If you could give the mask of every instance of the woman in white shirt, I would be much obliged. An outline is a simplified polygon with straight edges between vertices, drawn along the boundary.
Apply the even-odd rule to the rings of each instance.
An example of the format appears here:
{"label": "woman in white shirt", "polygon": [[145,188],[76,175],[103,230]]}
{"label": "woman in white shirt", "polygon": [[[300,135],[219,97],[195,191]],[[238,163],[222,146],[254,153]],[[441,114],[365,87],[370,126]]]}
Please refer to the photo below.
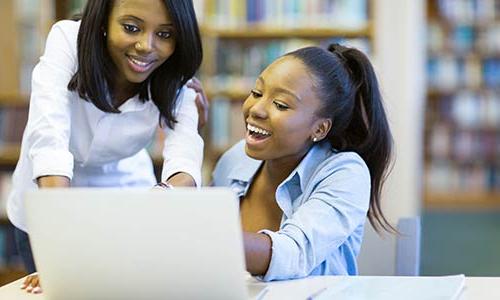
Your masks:
{"label": "woman in white shirt", "polygon": [[[29,117],[23,137],[20,159],[13,175],[13,187],[8,200],[8,217],[16,228],[16,240],[29,274],[35,271],[26,230],[23,195],[26,191],[39,188],[79,186],[94,187],[117,187],[152,186],[156,183],[151,159],[145,149],[154,137],[158,123],[164,129],[166,137],[163,154],[164,161],[161,179],[162,186],[200,186],[203,141],[198,134],[198,116],[196,102],[206,101],[199,82],[188,82],[199,68],[202,57],[202,47],[192,0],[171,1],[161,0],[88,0],[81,21],[64,20],[55,24],[48,35],[45,51],[33,72]],[[40,291],[37,276],[28,278],[24,286],[29,290]]]}

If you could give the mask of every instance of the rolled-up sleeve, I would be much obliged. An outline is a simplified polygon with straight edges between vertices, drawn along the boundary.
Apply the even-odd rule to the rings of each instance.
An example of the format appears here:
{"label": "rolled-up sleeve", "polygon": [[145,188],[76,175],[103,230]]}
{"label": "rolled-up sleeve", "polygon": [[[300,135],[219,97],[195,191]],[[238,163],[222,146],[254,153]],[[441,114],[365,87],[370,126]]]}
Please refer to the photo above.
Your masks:
{"label": "rolled-up sleeve", "polygon": [[77,63],[76,52],[76,36],[72,37],[63,28],[62,21],[53,26],[48,36],[44,53],[32,74],[32,89],[28,122],[26,129],[26,141],[29,146],[28,154],[33,166],[32,180],[36,180],[39,177],[49,175],[65,176],[71,179],[73,175],[73,156],[69,150],[69,143],[71,128],[71,111],[69,102],[70,96],[67,86],[76,70]]}
{"label": "rolled-up sleeve", "polygon": [[307,276],[318,266],[334,251],[340,247],[360,224],[364,224],[369,204],[370,192],[370,179],[369,172],[365,164],[357,159],[345,161],[333,169],[322,169],[323,179],[319,181],[307,200],[294,212],[292,216],[284,221],[277,232],[265,230],[259,232],[269,235],[272,241],[272,254],[270,264],[266,273],[261,279],[265,281],[299,278]]}
{"label": "rolled-up sleeve", "polygon": [[177,122],[173,130],[165,125],[165,134],[166,136],[164,144],[163,156],[164,160],[162,172],[162,181],[164,181],[176,173],[181,172],[187,173],[194,179],[197,186],[200,187],[202,183],[201,174],[201,169],[203,157],[203,140],[198,133],[198,114],[195,102],[196,92],[190,88],[183,87],[179,96],[178,108],[176,111]]}

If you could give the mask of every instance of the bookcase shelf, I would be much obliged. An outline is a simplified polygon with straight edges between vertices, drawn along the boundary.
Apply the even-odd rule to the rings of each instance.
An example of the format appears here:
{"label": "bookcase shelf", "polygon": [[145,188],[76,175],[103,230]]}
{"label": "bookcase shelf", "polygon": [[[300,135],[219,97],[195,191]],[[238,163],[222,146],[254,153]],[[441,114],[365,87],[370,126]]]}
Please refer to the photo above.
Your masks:
{"label": "bookcase shelf", "polygon": [[16,95],[14,94],[10,95],[4,94],[0,94],[0,107],[6,106],[13,107],[28,107],[29,101],[29,96],[21,95]]}
{"label": "bookcase shelf", "polygon": [[349,38],[370,37],[372,34],[372,29],[369,25],[361,29],[323,28],[308,27],[300,28],[276,28],[259,25],[255,25],[239,29],[222,29],[210,27],[203,27],[201,31],[203,35],[216,38],[235,39],[258,39],[281,38],[321,38],[342,37]]}
{"label": "bookcase shelf", "polygon": [[425,143],[424,150],[425,169],[424,176],[424,206],[429,209],[479,209],[500,208],[500,47],[498,43],[498,26],[500,22],[500,6],[493,0],[446,0],[438,1],[428,0],[428,63],[427,67],[428,83],[424,138]]}
{"label": "bookcase shelf", "polygon": [[0,145],[0,168],[11,168],[16,165],[19,157],[20,151],[20,145],[18,144],[7,144],[5,145]]}
{"label": "bookcase shelf", "polygon": [[425,202],[425,207],[429,209],[454,210],[496,210],[500,210],[500,191],[496,192],[470,192],[450,191],[448,192],[438,192],[426,193],[424,196]]}

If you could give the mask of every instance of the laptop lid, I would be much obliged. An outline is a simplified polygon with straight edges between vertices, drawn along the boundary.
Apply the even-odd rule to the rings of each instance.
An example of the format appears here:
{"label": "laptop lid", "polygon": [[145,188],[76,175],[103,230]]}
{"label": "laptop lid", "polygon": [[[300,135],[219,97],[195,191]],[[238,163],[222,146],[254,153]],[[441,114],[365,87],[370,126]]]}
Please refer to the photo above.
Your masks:
{"label": "laptop lid", "polygon": [[224,188],[180,189],[161,191],[126,189],[44,189],[26,193],[27,221],[34,258],[46,299],[247,299],[243,246],[237,199],[233,192]]}

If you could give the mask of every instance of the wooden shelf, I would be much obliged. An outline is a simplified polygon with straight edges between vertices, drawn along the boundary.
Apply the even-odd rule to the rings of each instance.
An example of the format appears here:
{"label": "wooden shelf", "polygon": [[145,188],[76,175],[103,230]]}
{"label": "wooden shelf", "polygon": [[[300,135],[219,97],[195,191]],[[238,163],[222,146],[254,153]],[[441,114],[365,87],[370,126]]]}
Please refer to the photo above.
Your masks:
{"label": "wooden shelf", "polygon": [[424,195],[424,208],[431,210],[455,210],[459,211],[464,210],[500,210],[500,192],[469,192],[465,191],[463,192],[458,191],[454,192],[443,192],[439,193],[435,192],[426,192]]}
{"label": "wooden shelf", "polygon": [[247,26],[243,29],[223,29],[210,27],[208,26],[202,27],[201,31],[203,35],[218,38],[234,39],[277,38],[319,38],[342,37],[350,38],[363,37],[369,38],[372,34],[372,27],[369,25],[361,29],[355,29],[311,28],[304,27],[300,28],[274,28],[259,26]]}
{"label": "wooden shelf", "polygon": [[209,100],[213,100],[214,97],[219,96],[227,97],[229,100],[237,102],[242,102],[248,97],[249,93],[245,91],[245,92],[238,90],[207,90],[207,95],[209,99]]}
{"label": "wooden shelf", "polygon": [[0,148],[0,166],[13,167],[16,165],[19,158],[20,152],[20,145],[1,145]]}
{"label": "wooden shelf", "polygon": [[29,103],[29,96],[23,95],[18,95],[0,94],[0,106],[22,107],[28,107]]}

